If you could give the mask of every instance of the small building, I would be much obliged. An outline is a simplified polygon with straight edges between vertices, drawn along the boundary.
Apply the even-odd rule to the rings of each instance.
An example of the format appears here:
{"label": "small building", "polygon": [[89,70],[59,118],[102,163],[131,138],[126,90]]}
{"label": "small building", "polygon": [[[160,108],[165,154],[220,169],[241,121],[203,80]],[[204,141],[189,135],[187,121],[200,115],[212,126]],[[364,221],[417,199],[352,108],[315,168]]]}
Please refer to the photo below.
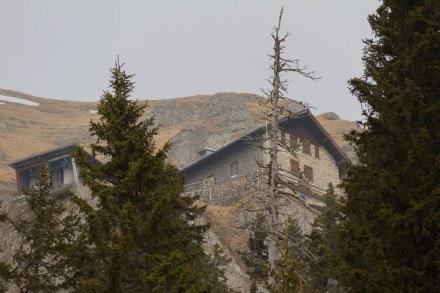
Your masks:
{"label": "small building", "polygon": [[[279,175],[295,192],[298,199],[313,206],[323,206],[323,197],[330,182],[336,187],[345,173],[346,164],[349,160],[345,154],[307,108],[293,114],[279,122],[280,130],[278,134],[279,150],[278,155]],[[212,203],[215,197],[218,204],[229,204],[238,198],[253,190],[251,186],[265,182],[264,176],[267,169],[261,167],[267,164],[269,156],[264,150],[265,139],[269,125],[260,127],[248,134],[236,140],[216,151],[206,155],[194,163],[180,170],[186,181],[186,191],[198,193],[201,198]],[[256,189],[262,190],[262,187]]]}
{"label": "small building", "polygon": [[[48,165],[49,171],[52,175],[54,192],[59,192],[67,190],[79,182],[78,171],[74,160],[71,156],[71,154],[78,145],[74,143],[67,145],[61,146],[47,151],[31,155],[28,157],[13,162],[8,165],[15,169],[18,192],[22,195],[29,191],[32,187],[37,182],[39,173],[40,166],[44,162]],[[98,164],[100,163],[89,154],[91,160]]]}

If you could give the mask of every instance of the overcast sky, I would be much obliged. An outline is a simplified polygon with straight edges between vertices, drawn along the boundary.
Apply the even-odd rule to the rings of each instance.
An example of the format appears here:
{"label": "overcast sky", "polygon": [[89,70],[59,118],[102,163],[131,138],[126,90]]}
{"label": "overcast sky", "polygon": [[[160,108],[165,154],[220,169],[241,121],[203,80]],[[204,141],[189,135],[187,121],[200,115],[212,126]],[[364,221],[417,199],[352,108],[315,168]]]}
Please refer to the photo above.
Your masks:
{"label": "overcast sky", "polygon": [[379,4],[378,0],[192,0],[129,0],[125,1],[109,0],[41,0],[37,1],[15,0],[0,0],[0,88],[15,90],[42,97],[69,100],[97,101],[108,85],[109,69],[113,66],[117,55],[126,63],[126,72],[135,74],[134,80],[136,87],[132,97],[142,99],[161,99],[222,92],[243,92],[261,94],[261,89],[270,87],[266,81],[270,76],[270,62],[268,57],[273,45],[270,35],[277,20],[280,9],[284,4],[283,32],[292,33],[286,44],[286,58],[298,58],[317,72],[321,79],[314,82],[292,74],[285,76],[289,81],[289,96],[297,100],[303,101],[317,108],[316,113],[334,111],[347,120],[359,120],[361,109],[356,97],[351,96],[347,88],[347,79],[362,75],[362,39],[372,36],[366,17],[373,12]]}

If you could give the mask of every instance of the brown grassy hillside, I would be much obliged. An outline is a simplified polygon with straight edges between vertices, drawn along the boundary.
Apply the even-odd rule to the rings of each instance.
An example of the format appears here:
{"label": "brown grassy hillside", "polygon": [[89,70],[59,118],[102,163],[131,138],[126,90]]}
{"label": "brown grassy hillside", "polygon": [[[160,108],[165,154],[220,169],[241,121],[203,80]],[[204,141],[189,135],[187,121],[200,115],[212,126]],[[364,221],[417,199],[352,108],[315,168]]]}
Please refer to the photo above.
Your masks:
{"label": "brown grassy hillside", "polygon": [[[263,123],[260,118],[263,108],[259,105],[257,96],[249,94],[221,93],[212,96],[202,95],[167,100],[151,101],[148,115],[155,115],[157,121],[161,126],[157,142],[159,146],[168,140],[173,142],[174,148],[170,155],[172,162],[179,166],[194,160],[193,153],[196,148],[207,147],[217,148],[245,134],[257,125]],[[38,107],[8,102],[0,102],[0,192],[9,192],[15,187],[15,175],[13,169],[8,166],[9,162],[58,146],[74,142],[78,142],[86,145],[93,141],[90,137],[88,131],[88,124],[91,119],[98,119],[98,115],[92,112],[96,109],[96,102],[85,102],[63,101],[37,97],[9,90],[0,90],[0,95],[19,98],[38,103]],[[347,143],[342,140],[342,135],[356,126],[353,122],[341,120],[329,120],[317,117],[324,127],[341,147]],[[191,136],[199,138],[194,140]]]}

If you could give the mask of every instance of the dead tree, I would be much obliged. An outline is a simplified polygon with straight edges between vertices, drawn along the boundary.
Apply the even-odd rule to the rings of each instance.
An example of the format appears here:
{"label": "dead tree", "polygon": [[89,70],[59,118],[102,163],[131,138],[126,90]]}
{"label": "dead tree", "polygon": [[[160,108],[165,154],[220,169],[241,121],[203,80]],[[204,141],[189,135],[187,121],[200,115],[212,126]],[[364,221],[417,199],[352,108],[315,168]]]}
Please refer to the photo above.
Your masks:
{"label": "dead tree", "polygon": [[268,91],[263,91],[266,97],[266,105],[268,109],[265,115],[269,123],[263,145],[264,152],[268,154],[269,160],[264,163],[264,167],[267,171],[268,177],[267,203],[268,217],[268,226],[269,230],[268,237],[268,254],[269,272],[268,281],[269,285],[275,289],[279,287],[279,281],[276,276],[272,273],[276,266],[276,262],[279,258],[278,245],[280,237],[280,226],[279,213],[278,209],[280,200],[284,195],[280,193],[280,188],[284,185],[279,175],[278,154],[280,150],[278,134],[280,131],[279,126],[279,122],[282,117],[289,114],[284,108],[279,105],[280,100],[287,99],[287,80],[282,79],[282,74],[286,72],[295,72],[307,78],[314,80],[318,79],[313,71],[311,71],[305,66],[300,68],[299,59],[286,59],[282,57],[284,49],[284,44],[290,33],[286,33],[283,37],[279,37],[283,12],[283,7],[279,16],[278,23],[271,35],[274,41],[273,54],[268,54],[272,62],[271,67],[273,74],[269,81],[272,88]]}

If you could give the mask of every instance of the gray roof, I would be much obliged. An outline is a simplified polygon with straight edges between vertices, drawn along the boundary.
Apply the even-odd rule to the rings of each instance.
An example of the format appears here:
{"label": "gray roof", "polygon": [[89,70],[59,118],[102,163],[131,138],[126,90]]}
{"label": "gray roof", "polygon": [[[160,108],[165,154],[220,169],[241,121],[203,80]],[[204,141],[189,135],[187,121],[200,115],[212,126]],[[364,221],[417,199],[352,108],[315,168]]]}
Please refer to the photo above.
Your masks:
{"label": "gray roof", "polygon": [[[279,125],[282,126],[300,118],[303,120],[314,129],[318,137],[317,138],[320,142],[326,148],[336,161],[341,178],[345,173],[345,169],[347,162],[351,162],[348,157],[336,143],[333,139],[312,114],[309,109],[304,109],[290,115],[287,117],[279,121]],[[197,168],[203,164],[207,160],[215,159],[213,157],[220,157],[234,147],[242,143],[248,142],[250,138],[254,138],[262,135],[267,127],[270,127],[270,123],[268,126],[263,125],[263,126],[257,128],[251,132],[232,142],[212,153],[189,165],[181,169],[180,172],[184,174],[192,169]]]}
{"label": "gray roof", "polygon": [[[47,161],[51,159],[65,155],[70,155],[75,149],[79,145],[76,143],[72,143],[65,145],[61,146],[42,152],[31,155],[22,159],[11,162],[9,165],[10,166],[15,169],[19,169],[30,166],[34,166],[40,164],[44,161]],[[95,163],[99,164],[99,162],[89,154],[87,152],[87,156]]]}

